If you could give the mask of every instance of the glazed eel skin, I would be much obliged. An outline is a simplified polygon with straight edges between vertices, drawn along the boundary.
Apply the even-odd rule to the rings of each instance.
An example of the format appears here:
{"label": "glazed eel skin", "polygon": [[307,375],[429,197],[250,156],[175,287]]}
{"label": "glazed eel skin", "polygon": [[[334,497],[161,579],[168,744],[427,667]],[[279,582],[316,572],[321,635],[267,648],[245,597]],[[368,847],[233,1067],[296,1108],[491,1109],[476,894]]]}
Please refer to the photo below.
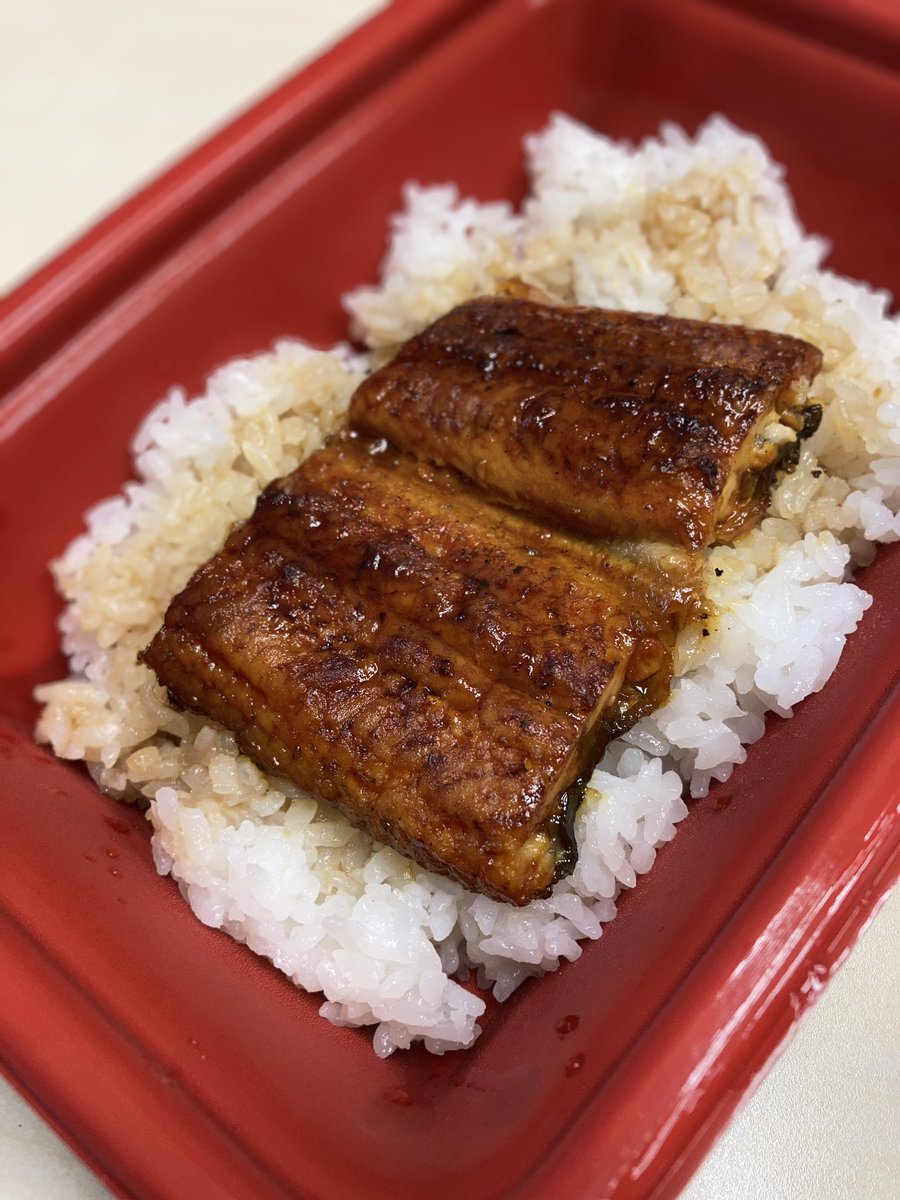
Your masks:
{"label": "glazed eel skin", "polygon": [[[690,531],[676,518],[711,471],[693,466],[699,444],[719,446],[718,470],[739,473],[746,446],[724,442],[741,403],[754,409],[742,427],[757,458],[775,458],[759,431],[767,416],[802,408],[802,386],[819,352],[780,336],[672,321],[673,365],[666,375],[645,334],[618,333],[620,347],[602,379],[629,377],[656,413],[685,414],[704,404],[702,421],[633,419],[640,406],[609,404],[610,387],[597,387],[594,433],[588,431],[589,397],[612,325],[632,326],[633,315],[568,310],[500,296],[463,305],[403,347],[396,359],[364,381],[351,402],[351,423],[297,469],[262,492],[253,515],[172,601],[162,627],[142,655],[176,704],[222,722],[256,763],[334,804],[372,837],[488,896],[521,905],[545,893],[574,863],[571,825],[586,779],[608,739],[666,699],[675,639],[685,624],[706,618],[696,547],[754,504],[733,496],[693,507]],[[568,438],[593,436],[608,461],[615,423],[624,448],[607,475],[621,490],[603,508],[590,488],[592,448]],[[533,396],[554,418],[542,425],[525,419]],[[626,471],[625,460],[652,464],[639,480]],[[677,462],[679,437],[688,468],[664,471],[661,462]],[[732,387],[740,341],[746,377]],[[616,524],[603,514],[618,504],[624,515]],[[662,318],[641,318],[661,337]]]}
{"label": "glazed eel skin", "polygon": [[344,430],[292,474],[265,489],[249,522],[232,532],[222,551],[198,571],[169,607],[163,627],[143,655],[179,706],[210,715],[232,731],[249,757],[334,804],[375,838],[485,894],[520,905],[545,892],[572,861],[571,821],[583,782],[614,725],[628,724],[665,697],[676,630],[699,614],[699,582],[691,559],[667,549],[637,557],[557,531],[475,494],[457,473],[421,464],[382,441]]}
{"label": "glazed eel skin", "polygon": [[661,316],[544,304],[512,294],[478,298],[451,311],[404,345],[392,361],[361,384],[352,401],[350,420],[422,458],[456,467],[485,490],[511,504],[556,519],[587,534],[626,538],[661,538],[692,549],[731,539],[760,519],[767,505],[773,465],[787,465],[797,450],[797,437],[813,432],[822,412],[807,403],[807,387],[822,365],[821,351],[797,338],[757,330]]}

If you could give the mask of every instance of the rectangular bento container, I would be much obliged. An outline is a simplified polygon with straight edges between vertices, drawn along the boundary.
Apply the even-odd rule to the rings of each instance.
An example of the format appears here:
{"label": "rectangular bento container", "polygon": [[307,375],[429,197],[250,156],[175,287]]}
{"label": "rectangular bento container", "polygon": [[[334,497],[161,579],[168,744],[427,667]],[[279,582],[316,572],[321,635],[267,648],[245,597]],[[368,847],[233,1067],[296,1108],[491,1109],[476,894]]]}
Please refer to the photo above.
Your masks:
{"label": "rectangular bento container", "polygon": [[[691,129],[716,110],[763,137],[783,164],[806,226],[833,239],[835,268],[900,292],[900,160],[892,151],[900,125],[900,14],[892,3],[735,2],[644,0],[436,0],[395,4],[147,188],[13,294],[0,309],[6,397],[0,408],[0,555],[4,580],[0,626],[0,979],[0,1057],[7,1075],[120,1196],[417,1200],[674,1196],[808,1004],[854,942],[900,870],[898,554],[889,546],[860,577],[876,599],[826,690],[803,704],[792,722],[775,721],[730,783],[695,804],[680,833],[582,960],[522,989],[503,1007],[491,1007],[475,1048],[436,1059],[418,1048],[379,1062],[366,1031],[336,1030],[316,1015],[321,998],[301,994],[263,960],[192,918],[172,882],[154,874],[145,819],[99,794],[85,775],[32,744],[34,684],[63,674],[54,623],[60,609],[45,565],[81,527],[81,513],[129,478],[128,439],[142,415],[173,382],[197,389],[213,366],[292,334],[326,345],[347,335],[339,298],[349,287],[373,279],[404,181],[454,182],[480,199],[522,196],[521,137],[561,109],[614,136],[641,137],[671,119]],[[562,1040],[556,1025],[574,1014],[578,1029]]]}

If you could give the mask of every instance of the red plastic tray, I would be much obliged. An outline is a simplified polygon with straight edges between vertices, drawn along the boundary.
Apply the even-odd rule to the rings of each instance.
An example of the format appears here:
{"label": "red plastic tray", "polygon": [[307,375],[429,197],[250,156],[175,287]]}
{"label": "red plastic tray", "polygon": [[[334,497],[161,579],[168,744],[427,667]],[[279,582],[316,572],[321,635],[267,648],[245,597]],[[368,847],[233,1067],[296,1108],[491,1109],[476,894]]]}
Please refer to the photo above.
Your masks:
{"label": "red plastic tray", "polygon": [[[173,381],[197,388],[213,365],[293,333],[325,344],[346,334],[338,299],[346,288],[373,277],[404,180],[457,180],[465,193],[518,198],[523,186],[519,139],[561,108],[614,135],[642,136],[670,118],[692,127],[714,110],[761,134],[785,164],[804,221],[833,239],[835,267],[900,291],[900,160],[889,151],[900,127],[900,17],[893,3],[739,3],[591,0],[397,3],[114,214],[10,298],[0,311],[8,394],[0,410],[0,556],[4,577],[0,626],[0,978],[0,1055],[6,1073],[114,1189],[124,1196],[412,1200],[673,1196],[861,930],[900,869],[897,601],[900,555],[887,549],[861,579],[877,598],[828,687],[787,722],[775,721],[728,786],[701,802],[602,937],[577,963],[523,989],[491,1016],[475,1049],[437,1059],[419,1050],[377,1061],[366,1032],[333,1029],[316,1015],[320,1000],[298,992],[261,959],[192,919],[171,882],[154,875],[145,821],[98,794],[80,771],[56,762],[30,742],[33,683],[60,674],[48,562],[79,529],[82,511],[128,478],[126,443],[140,416]],[[556,1024],[574,1013],[581,1021],[565,1040]]]}

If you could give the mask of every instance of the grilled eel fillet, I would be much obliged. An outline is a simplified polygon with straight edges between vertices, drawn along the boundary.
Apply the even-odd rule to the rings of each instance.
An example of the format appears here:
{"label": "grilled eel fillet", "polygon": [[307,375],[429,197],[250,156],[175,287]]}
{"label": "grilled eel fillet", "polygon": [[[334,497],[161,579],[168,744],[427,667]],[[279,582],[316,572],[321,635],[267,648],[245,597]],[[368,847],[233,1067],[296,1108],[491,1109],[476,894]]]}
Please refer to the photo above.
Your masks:
{"label": "grilled eel fillet", "polygon": [[393,360],[365,380],[352,399],[350,421],[425,460],[452,465],[495,497],[595,536],[664,539],[691,549],[733,538],[764,515],[773,469],[797,457],[797,437],[813,431],[821,414],[817,406],[807,406],[807,387],[821,366],[822,354],[810,344],[785,335],[676,318],[546,304],[509,294],[475,299],[456,308],[404,344]]}
{"label": "grilled eel fillet", "polygon": [[566,824],[608,733],[661,701],[668,690],[675,633],[702,607],[695,569],[685,554],[628,554],[566,534],[480,496],[455,471],[428,466],[378,440],[347,429],[292,474],[265,489],[250,520],[232,532],[222,551],[200,569],[169,607],[163,626],[142,655],[178,705],[204,713],[225,724],[255,761],[329,801],[373,837],[482,893],[520,905],[544,893],[572,862]]}

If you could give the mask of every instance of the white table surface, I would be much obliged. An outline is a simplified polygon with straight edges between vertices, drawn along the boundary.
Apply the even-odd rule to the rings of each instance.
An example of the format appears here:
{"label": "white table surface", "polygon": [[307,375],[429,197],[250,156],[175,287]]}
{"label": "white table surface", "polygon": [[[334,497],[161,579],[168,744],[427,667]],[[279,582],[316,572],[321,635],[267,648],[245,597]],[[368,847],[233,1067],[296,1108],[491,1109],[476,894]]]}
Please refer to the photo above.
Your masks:
{"label": "white table surface", "polygon": [[[0,0],[0,292],[14,284],[179,154],[379,6],[374,0],[15,0]],[[900,894],[893,895],[776,1065],[725,1133],[684,1194],[683,1200],[894,1200],[900,1197]],[[100,1200],[111,1194],[6,1083],[0,1079],[0,1200]]]}

